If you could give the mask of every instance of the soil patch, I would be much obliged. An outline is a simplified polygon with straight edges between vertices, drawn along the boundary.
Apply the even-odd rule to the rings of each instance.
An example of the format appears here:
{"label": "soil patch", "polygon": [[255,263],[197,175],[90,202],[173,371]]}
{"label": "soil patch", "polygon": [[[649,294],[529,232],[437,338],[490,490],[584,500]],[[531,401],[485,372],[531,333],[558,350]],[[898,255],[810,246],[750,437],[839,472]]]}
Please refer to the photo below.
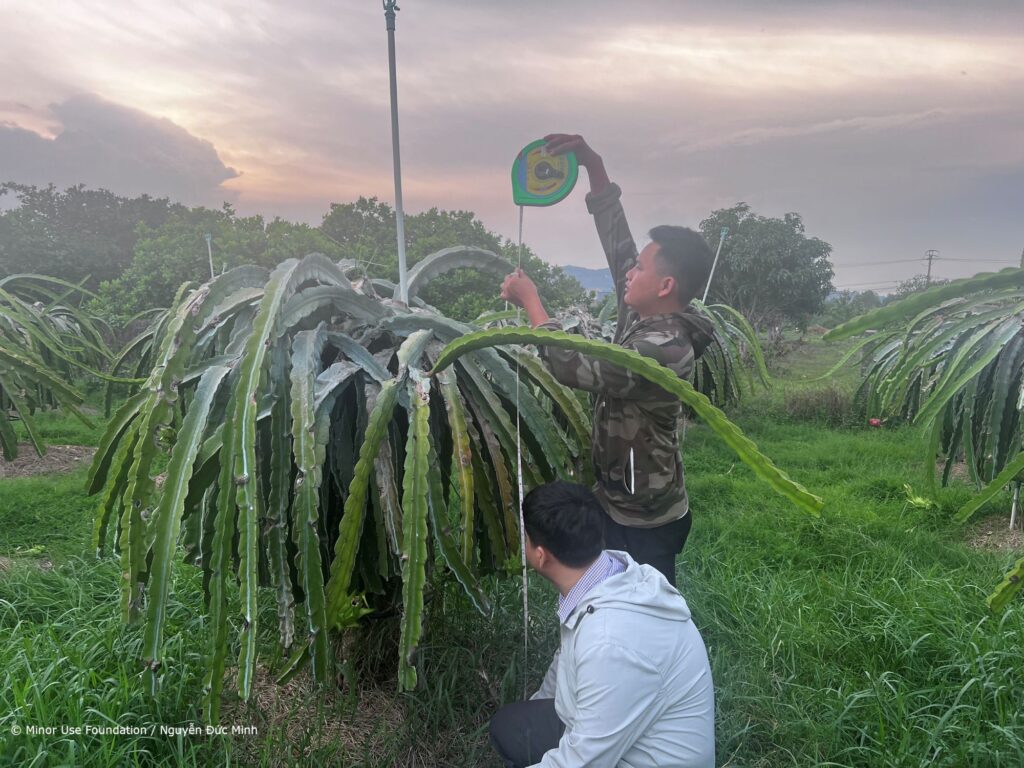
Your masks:
{"label": "soil patch", "polygon": [[[264,666],[257,664],[254,674],[252,692],[248,707],[242,701],[225,699],[222,706],[221,723],[248,724],[263,720],[258,732],[262,738],[268,728],[286,733],[285,743],[292,744],[293,755],[281,757],[280,764],[289,764],[311,751],[336,746],[340,753],[353,755],[386,751],[395,734],[400,730],[404,717],[399,698],[391,691],[369,688],[359,690],[358,706],[342,715],[336,714],[341,707],[345,693],[336,686],[316,688],[307,669],[282,687]],[[251,744],[254,753],[247,756],[257,763],[259,740],[243,740],[236,741],[236,747]]]}
{"label": "soil patch", "polygon": [[0,480],[54,473],[67,473],[89,464],[96,449],[90,446],[64,445],[48,445],[46,454],[41,457],[37,455],[33,446],[27,443],[18,445],[18,457],[12,461],[5,461],[0,458]]}
{"label": "soil patch", "polygon": [[1010,552],[1024,550],[1024,531],[1017,529],[1009,529],[1009,515],[989,515],[970,528],[967,534],[966,543],[973,548],[989,551]]}
{"label": "soil patch", "polygon": [[[962,461],[958,461],[953,464],[950,473],[950,480],[953,480],[965,483],[971,483],[971,478],[969,470],[966,463]],[[946,466],[945,460],[936,460],[936,477],[941,478]]]}

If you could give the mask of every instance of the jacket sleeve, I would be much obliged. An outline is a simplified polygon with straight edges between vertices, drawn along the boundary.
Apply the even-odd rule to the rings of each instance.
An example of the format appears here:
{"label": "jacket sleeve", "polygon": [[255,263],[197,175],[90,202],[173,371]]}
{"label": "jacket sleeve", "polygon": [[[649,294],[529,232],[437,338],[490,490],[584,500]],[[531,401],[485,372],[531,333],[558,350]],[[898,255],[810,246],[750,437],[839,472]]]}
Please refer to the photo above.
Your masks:
{"label": "jacket sleeve", "polygon": [[661,675],[654,663],[636,652],[618,645],[605,645],[595,648],[579,659],[577,670],[578,687],[571,694],[576,706],[573,727],[565,731],[557,747],[547,752],[538,765],[542,768],[614,768],[624,754],[657,717],[659,713],[655,703],[661,688]]}
{"label": "jacket sleeve", "polygon": [[621,316],[624,309],[622,305],[625,286],[626,273],[636,264],[638,252],[621,204],[621,188],[616,183],[612,183],[598,194],[589,193],[586,198],[587,210],[593,215],[596,229],[614,281]]}
{"label": "jacket sleeve", "polygon": [[555,694],[556,686],[558,665],[560,656],[560,647],[555,653],[539,689],[530,697],[530,700],[554,698]]}
{"label": "jacket sleeve", "polygon": [[[663,400],[671,397],[659,386],[619,365],[592,358],[576,351],[540,346],[539,351],[555,378],[565,386],[624,399],[639,400]],[[686,335],[652,329],[646,333],[637,335],[624,348],[635,351],[669,368],[681,379],[688,378],[694,366],[694,351],[692,342]],[[549,321],[537,327],[559,331],[559,321]]]}

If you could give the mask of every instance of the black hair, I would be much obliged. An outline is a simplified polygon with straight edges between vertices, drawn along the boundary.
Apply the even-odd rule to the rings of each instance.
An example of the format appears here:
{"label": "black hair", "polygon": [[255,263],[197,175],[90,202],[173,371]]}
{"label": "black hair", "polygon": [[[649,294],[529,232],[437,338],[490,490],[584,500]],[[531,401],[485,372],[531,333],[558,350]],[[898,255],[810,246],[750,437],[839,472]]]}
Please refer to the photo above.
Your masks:
{"label": "black hair", "polygon": [[549,551],[564,565],[575,568],[589,565],[598,557],[603,549],[604,512],[594,494],[587,487],[565,481],[557,481],[533,488],[523,499],[524,526],[534,546],[542,546]]}
{"label": "black hair", "polygon": [[687,227],[668,225],[661,225],[650,230],[649,237],[660,246],[655,257],[660,275],[674,278],[676,285],[676,296],[681,304],[685,305],[701,294],[708,280],[713,262],[713,253],[701,234]]}

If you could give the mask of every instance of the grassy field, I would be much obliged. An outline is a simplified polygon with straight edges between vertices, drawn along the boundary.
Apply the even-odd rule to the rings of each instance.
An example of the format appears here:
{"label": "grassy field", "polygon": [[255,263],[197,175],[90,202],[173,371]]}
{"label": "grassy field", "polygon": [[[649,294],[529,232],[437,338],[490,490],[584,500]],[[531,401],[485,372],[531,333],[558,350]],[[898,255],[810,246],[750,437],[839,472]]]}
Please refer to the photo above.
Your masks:
{"label": "grassy field", "polygon": [[[719,765],[733,766],[1024,766],[1024,662],[1024,613],[1019,600],[1001,618],[988,614],[983,599],[1018,553],[971,549],[968,532],[950,521],[951,513],[971,495],[966,485],[943,489],[934,508],[910,504],[905,484],[920,492],[925,474],[918,435],[913,429],[873,430],[861,427],[846,408],[852,372],[828,384],[806,383],[838,354],[815,343],[787,357],[780,383],[732,414],[759,446],[796,479],[827,500],[824,516],[814,520],[792,509],[752,476],[703,426],[690,426],[686,440],[688,483],[696,522],[679,565],[681,587],[710,650],[717,695]],[[0,748],[0,763],[22,766],[106,765],[497,765],[485,738],[488,719],[497,706],[522,694],[524,675],[536,684],[557,642],[553,591],[535,577],[531,583],[531,644],[524,658],[520,599],[515,581],[490,584],[498,610],[491,620],[473,614],[452,583],[438,584],[421,663],[423,686],[413,694],[394,695],[393,620],[379,621],[363,637],[347,639],[337,653],[361,672],[361,683],[314,691],[303,676],[280,688],[274,684],[273,606],[265,604],[262,665],[251,702],[226,701],[221,725],[249,730],[224,734],[188,733],[189,725],[201,730],[202,658],[205,642],[200,581],[191,569],[178,568],[168,630],[168,662],[157,699],[147,697],[137,667],[142,632],[119,624],[117,563],[93,559],[89,550],[92,504],[82,493],[84,470],[65,475],[0,480]],[[95,430],[62,431],[60,419],[46,426],[54,442],[94,442]],[[142,734],[61,733],[61,727],[138,727]],[[55,733],[24,733],[30,726],[56,728]]]}

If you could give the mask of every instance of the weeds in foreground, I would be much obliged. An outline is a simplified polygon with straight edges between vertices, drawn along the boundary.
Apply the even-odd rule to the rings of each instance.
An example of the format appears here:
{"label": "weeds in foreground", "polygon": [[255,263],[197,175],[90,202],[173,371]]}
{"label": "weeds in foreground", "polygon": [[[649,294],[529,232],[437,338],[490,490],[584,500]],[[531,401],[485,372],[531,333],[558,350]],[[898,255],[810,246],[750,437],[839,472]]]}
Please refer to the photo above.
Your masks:
{"label": "weeds in foreground", "polygon": [[[964,766],[1016,768],[1024,763],[1024,718],[1019,705],[1024,683],[1024,608],[1019,601],[998,618],[983,606],[992,578],[1020,554],[971,550],[950,515],[972,494],[963,484],[941,490],[936,507],[911,503],[924,475],[916,430],[842,429],[778,419],[771,409],[740,412],[739,423],[794,477],[827,497],[824,516],[813,521],[764,493],[757,480],[701,426],[690,425],[684,449],[695,526],[679,566],[680,584],[709,649],[716,685],[719,764],[734,766]],[[496,766],[486,735],[487,720],[499,704],[522,696],[524,676],[536,686],[557,643],[553,592],[536,577],[531,582],[530,646],[524,660],[521,606],[517,580],[487,583],[497,608],[493,619],[475,614],[452,585],[437,584],[421,658],[422,686],[400,697],[383,660],[393,660],[385,620],[359,643],[338,648],[339,657],[378,671],[353,690],[344,678],[321,692],[301,676],[282,689],[271,680],[281,661],[265,636],[255,697],[248,703],[225,701],[224,725],[256,726],[257,735],[11,736],[11,725],[198,725],[206,628],[197,616],[202,594],[197,571],[178,567],[171,606],[168,661],[157,700],[147,698],[137,666],[140,630],[119,624],[116,562],[89,557],[91,502],[82,497],[80,473],[68,477],[23,479],[0,482],[0,553],[11,565],[0,573],[0,765],[332,765],[359,766],[423,765]],[[37,566],[44,557],[54,562],[51,571]]]}
{"label": "weeds in foreground", "polygon": [[809,387],[786,392],[784,396],[783,405],[785,414],[791,421],[816,423],[830,427],[850,426],[863,421],[854,407],[852,396],[848,390],[840,386],[830,383],[813,388]]}

